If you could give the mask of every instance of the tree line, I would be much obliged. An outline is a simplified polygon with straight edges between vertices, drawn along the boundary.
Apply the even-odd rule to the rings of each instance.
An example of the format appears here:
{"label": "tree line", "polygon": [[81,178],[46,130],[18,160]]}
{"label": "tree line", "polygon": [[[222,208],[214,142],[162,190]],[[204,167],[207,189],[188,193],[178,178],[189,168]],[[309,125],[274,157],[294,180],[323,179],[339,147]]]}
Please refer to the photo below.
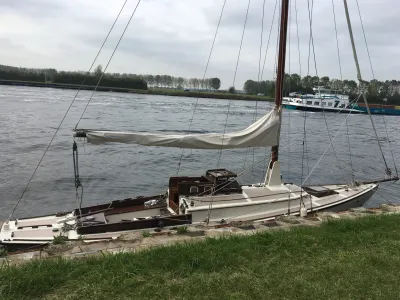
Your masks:
{"label": "tree line", "polygon": [[[138,89],[147,89],[148,87],[186,89],[191,88],[193,89],[218,90],[222,84],[220,78],[209,78],[205,79],[176,77],[168,75],[150,75],[119,73],[105,73],[102,78],[100,85],[103,86]],[[85,85],[96,85],[103,72],[101,65],[98,65],[93,72],[89,73],[81,71],[58,71],[55,69],[36,69],[22,68],[0,65],[0,79],[24,81],[31,81],[51,83],[76,84],[81,84],[86,76]]]}
{"label": "tree line", "polygon": [[[285,74],[284,81],[284,95],[287,96],[292,92],[309,93],[313,94],[313,87],[321,86],[349,95],[349,99],[354,99],[359,93],[359,86],[355,80],[347,80],[331,79],[327,76],[320,77],[314,76],[309,76],[301,77],[297,74]],[[372,103],[382,103],[386,99],[388,104],[400,105],[400,81],[394,80],[379,81],[375,79],[370,81],[363,81],[362,87],[366,94],[368,101]],[[259,81],[247,80],[244,84],[244,89],[246,93],[255,95],[260,93],[269,96],[274,97],[275,91],[275,81]]]}
{"label": "tree line", "polygon": [[189,78],[191,79],[180,77],[176,77],[168,75],[153,75],[149,74],[147,75],[140,75],[147,83],[149,86],[161,88],[172,88],[179,89],[190,88],[194,89],[215,90],[219,90],[221,84],[221,80],[215,77],[213,78],[200,79],[196,78]]}
{"label": "tree line", "polygon": [[[102,67],[98,66],[94,71],[90,73],[81,71],[58,71],[55,69],[35,69],[23,68],[0,65],[0,79],[6,80],[25,81],[29,81],[51,83],[70,84],[79,85],[84,81],[84,85],[96,85],[102,74]],[[147,89],[147,82],[139,76],[116,76],[110,73],[105,73],[102,78],[100,84],[102,86],[118,88],[137,89]]]}

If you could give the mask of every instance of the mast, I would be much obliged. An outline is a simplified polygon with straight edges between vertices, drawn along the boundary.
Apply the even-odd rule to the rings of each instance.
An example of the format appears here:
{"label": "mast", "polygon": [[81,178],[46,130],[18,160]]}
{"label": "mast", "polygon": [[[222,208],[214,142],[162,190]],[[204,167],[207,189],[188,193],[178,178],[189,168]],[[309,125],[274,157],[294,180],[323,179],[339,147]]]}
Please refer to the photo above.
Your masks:
{"label": "mast", "polygon": [[382,155],[382,157],[386,167],[386,171],[387,175],[391,176],[391,171],[386,161],[378,136],[374,122],[372,118],[369,106],[367,101],[366,96],[363,90],[363,81],[361,76],[361,72],[359,64],[353,35],[351,23],[348,10],[347,0],[343,0],[344,4],[345,11],[348,28],[352,47],[354,59],[357,71],[357,78],[359,82],[359,89],[361,89],[361,91],[365,105],[367,109],[368,114],[370,117],[371,122],[380,151]]}
{"label": "mast", "polygon": [[[280,116],[281,114],[282,108],[283,86],[285,70],[286,43],[287,37],[288,11],[289,13],[289,0],[282,0],[281,9],[281,18],[279,43],[279,47],[277,69],[277,73],[275,91],[275,103],[276,107],[279,111]],[[271,150],[272,153],[270,167],[271,169],[273,165],[278,159],[279,143],[279,139],[278,138],[278,145],[272,147]],[[279,130],[279,136],[280,134],[280,128]]]}

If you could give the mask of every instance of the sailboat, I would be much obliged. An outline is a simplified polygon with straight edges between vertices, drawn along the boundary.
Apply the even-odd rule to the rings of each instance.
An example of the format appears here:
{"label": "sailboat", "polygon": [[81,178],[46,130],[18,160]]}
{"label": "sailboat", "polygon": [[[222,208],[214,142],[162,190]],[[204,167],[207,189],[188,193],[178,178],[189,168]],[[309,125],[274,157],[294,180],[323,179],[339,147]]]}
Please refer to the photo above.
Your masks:
{"label": "sailboat", "polygon": [[[237,181],[238,174],[226,169],[211,169],[201,176],[180,176],[170,177],[167,192],[159,194],[113,201],[98,205],[83,207],[81,205],[72,211],[28,218],[17,219],[10,217],[2,226],[0,233],[0,244],[19,247],[51,243],[56,236],[63,236],[69,240],[82,239],[86,241],[113,239],[128,231],[132,231],[190,224],[218,224],[239,221],[271,220],[283,215],[296,215],[305,216],[310,213],[329,211],[342,211],[354,207],[362,206],[376,191],[380,182],[398,180],[398,176],[392,176],[388,172],[388,177],[380,180],[364,181],[354,181],[350,183],[305,186],[282,182],[279,154],[279,146],[282,115],[283,83],[285,64],[289,0],[281,0],[281,9],[278,58],[276,80],[275,107],[257,121],[241,131],[222,133],[172,135],[136,132],[127,132],[84,129],[74,129],[74,138],[83,138],[92,143],[100,145],[104,143],[131,143],[145,146],[174,147],[185,149],[233,149],[255,147],[271,147],[271,156],[263,182],[246,185],[242,185]],[[81,186],[79,175],[77,145],[74,140],[73,152],[76,190]],[[361,80],[351,29],[346,0],[344,0],[352,45],[360,82]]]}

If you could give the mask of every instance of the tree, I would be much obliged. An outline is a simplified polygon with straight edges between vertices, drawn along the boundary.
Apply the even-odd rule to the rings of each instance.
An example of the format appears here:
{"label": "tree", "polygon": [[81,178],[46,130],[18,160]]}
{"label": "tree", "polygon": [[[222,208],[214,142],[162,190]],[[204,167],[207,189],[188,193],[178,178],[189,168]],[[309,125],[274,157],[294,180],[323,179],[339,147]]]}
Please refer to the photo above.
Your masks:
{"label": "tree", "polygon": [[236,91],[234,86],[230,86],[232,87],[229,87],[228,92],[234,94],[235,92]]}
{"label": "tree", "polygon": [[218,78],[211,78],[211,85],[214,90],[218,90],[220,88],[221,84],[221,80]]}
{"label": "tree", "polygon": [[173,85],[173,81],[172,76],[168,75],[165,75],[165,83],[167,87],[171,87]]}
{"label": "tree", "polygon": [[206,79],[205,81],[206,87],[207,89],[211,89],[212,88],[211,84],[211,80],[210,79]]}
{"label": "tree", "polygon": [[198,89],[199,87],[199,79],[195,78],[193,78],[193,82],[194,88]]}
{"label": "tree", "polygon": [[303,77],[301,83],[303,88],[312,88],[312,77],[310,75],[306,75],[308,76]]}
{"label": "tree", "polygon": [[335,90],[342,91],[343,87],[343,82],[340,80],[336,79],[332,79],[331,82],[330,87]]}
{"label": "tree", "polygon": [[168,75],[162,75],[161,78],[161,85],[164,87],[168,86],[167,85],[168,78],[167,80]]}
{"label": "tree", "polygon": [[94,72],[93,72],[96,77],[100,77],[103,72],[102,69],[102,65],[99,64],[95,69]]}
{"label": "tree", "polygon": [[297,74],[295,73],[290,75],[291,83],[293,85],[297,87],[294,89],[299,89],[297,88],[301,86],[301,77]]}
{"label": "tree", "polygon": [[322,84],[326,87],[329,87],[330,79],[328,76],[321,77],[321,80],[320,80]]}
{"label": "tree", "polygon": [[356,94],[358,91],[358,87],[357,83],[353,80],[343,80],[343,88],[346,93],[351,94]]}
{"label": "tree", "polygon": [[154,80],[156,87],[160,87],[159,86],[161,83],[161,76],[160,75],[156,75],[154,78]]}
{"label": "tree", "polygon": [[147,78],[147,83],[152,86],[154,85],[154,80],[155,80],[153,75],[148,75]]}
{"label": "tree", "polygon": [[207,88],[206,87],[206,83],[205,82],[206,80],[205,79],[201,79],[200,82],[200,87],[203,89]]}
{"label": "tree", "polygon": [[318,77],[317,76],[313,76],[311,79],[312,87],[315,87],[320,85],[320,81]]}
{"label": "tree", "polygon": [[247,94],[251,94],[254,95],[258,93],[259,89],[260,82],[259,84],[258,82],[251,80],[247,80],[244,84],[244,85],[243,89],[245,90]]}
{"label": "tree", "polygon": [[185,83],[184,78],[180,77],[178,77],[177,80],[178,87],[181,87],[181,89],[184,85],[184,81]]}

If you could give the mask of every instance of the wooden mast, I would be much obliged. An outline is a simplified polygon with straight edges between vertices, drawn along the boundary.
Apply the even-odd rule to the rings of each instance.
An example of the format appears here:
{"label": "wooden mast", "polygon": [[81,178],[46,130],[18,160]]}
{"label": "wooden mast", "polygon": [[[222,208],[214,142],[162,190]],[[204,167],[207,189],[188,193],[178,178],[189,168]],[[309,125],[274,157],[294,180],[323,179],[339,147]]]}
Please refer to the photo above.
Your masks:
{"label": "wooden mast", "polygon": [[[277,67],[277,75],[275,89],[275,101],[276,107],[279,111],[280,115],[281,113],[282,107],[283,87],[285,71],[286,42],[287,38],[288,12],[289,14],[289,0],[282,0],[281,9],[281,18],[279,43],[279,47]],[[279,139],[278,141],[278,145],[271,147],[272,155],[271,159],[270,168],[272,168],[274,162],[278,161]],[[279,136],[280,134],[280,128],[279,130]]]}

